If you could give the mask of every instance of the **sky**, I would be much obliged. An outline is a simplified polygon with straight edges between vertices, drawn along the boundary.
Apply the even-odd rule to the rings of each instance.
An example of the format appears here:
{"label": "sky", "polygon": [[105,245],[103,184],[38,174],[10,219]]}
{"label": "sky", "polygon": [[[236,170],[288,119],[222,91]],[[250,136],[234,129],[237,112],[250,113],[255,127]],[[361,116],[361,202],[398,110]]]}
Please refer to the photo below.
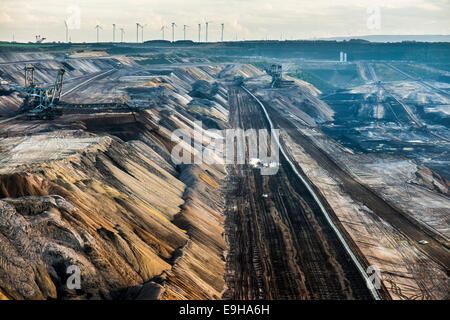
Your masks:
{"label": "sky", "polygon": [[[40,35],[50,41],[65,41],[66,35],[64,21],[68,22],[69,36],[72,42],[96,42],[95,26],[100,24],[99,37],[100,41],[113,41],[112,24],[116,24],[116,41],[120,41],[120,28],[125,29],[124,41],[136,42],[136,21],[144,25],[144,40],[162,39],[161,27],[166,25],[165,40],[172,40],[171,22],[176,22],[175,40],[183,40],[183,25],[187,25],[186,39],[198,41],[198,23],[202,24],[201,41],[205,41],[205,22],[209,21],[208,41],[219,41],[221,36],[221,24],[224,23],[224,40],[250,40],[311,39],[337,36],[390,35],[450,34],[450,0],[306,0],[117,0],[0,0],[0,40],[25,42],[34,41],[36,35]],[[141,41],[141,30],[138,39]]]}

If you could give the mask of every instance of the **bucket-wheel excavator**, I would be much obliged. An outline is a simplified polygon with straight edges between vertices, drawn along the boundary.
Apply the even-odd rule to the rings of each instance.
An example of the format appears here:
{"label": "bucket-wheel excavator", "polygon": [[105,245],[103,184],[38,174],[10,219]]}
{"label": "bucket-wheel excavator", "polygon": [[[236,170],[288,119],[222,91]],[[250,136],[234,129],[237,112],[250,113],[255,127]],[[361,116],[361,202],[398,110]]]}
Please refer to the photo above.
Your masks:
{"label": "bucket-wheel excavator", "polygon": [[43,87],[41,83],[36,83],[34,79],[34,71],[35,69],[33,65],[27,65],[25,68],[25,91],[28,95],[26,99],[25,106],[28,111],[25,115],[30,119],[53,119],[54,117],[62,114],[62,108],[58,104],[61,94],[63,83],[63,76],[65,72],[64,68],[59,69],[54,85],[52,87],[48,88]]}

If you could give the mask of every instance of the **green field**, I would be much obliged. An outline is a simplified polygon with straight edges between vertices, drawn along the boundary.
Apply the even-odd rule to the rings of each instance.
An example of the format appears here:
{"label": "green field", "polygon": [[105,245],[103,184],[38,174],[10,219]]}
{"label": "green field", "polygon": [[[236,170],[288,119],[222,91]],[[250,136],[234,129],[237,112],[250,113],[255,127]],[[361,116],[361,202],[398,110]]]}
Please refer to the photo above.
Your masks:
{"label": "green field", "polygon": [[408,78],[399,72],[389,67],[384,64],[375,63],[374,65],[373,63],[373,67],[377,76],[380,81],[403,81],[408,80]]}
{"label": "green field", "polygon": [[343,64],[333,63],[319,64],[315,63],[313,64],[304,64],[298,67],[296,71],[291,73],[290,75],[313,84],[313,85],[324,93],[328,93],[340,89],[345,89],[354,86],[360,85],[364,83],[358,72],[357,65],[353,63]]}
{"label": "green field", "polygon": [[339,89],[326,81],[323,80],[312,73],[309,73],[311,72],[300,69],[298,69],[294,72],[292,72],[288,74],[288,75],[299,79],[309,83],[316,87],[318,89],[324,94],[332,92]]}
{"label": "green field", "polygon": [[426,80],[432,80],[437,81],[441,80],[442,76],[442,74],[438,72],[425,68],[419,65],[415,65],[407,63],[396,63],[392,65],[394,65],[399,69],[412,76],[418,78]]}

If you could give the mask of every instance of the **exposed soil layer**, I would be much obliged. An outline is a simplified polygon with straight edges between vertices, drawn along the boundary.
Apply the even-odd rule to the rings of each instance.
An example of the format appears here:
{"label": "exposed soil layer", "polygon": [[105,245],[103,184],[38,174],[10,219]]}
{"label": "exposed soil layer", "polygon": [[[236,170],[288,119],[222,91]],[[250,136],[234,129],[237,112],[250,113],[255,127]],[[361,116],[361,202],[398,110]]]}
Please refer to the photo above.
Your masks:
{"label": "exposed soil layer", "polygon": [[[35,163],[0,175],[0,216],[1,268],[8,272],[0,272],[0,294],[9,299],[41,299],[45,298],[68,299],[116,298],[139,299],[208,299],[219,298],[224,286],[222,252],[226,249],[222,235],[221,196],[219,186],[211,186],[198,177],[206,172],[202,169],[186,167],[179,172],[164,160],[169,154],[165,146],[172,145],[165,136],[151,130],[142,124],[151,122],[142,114],[139,122],[132,123],[126,116],[112,124],[110,120],[96,116],[97,132],[103,136],[110,128],[115,133],[132,131],[136,140],[127,142],[108,136],[101,137],[87,149],[45,164]],[[83,275],[82,290],[70,290],[64,285],[67,278],[65,271],[70,264],[79,266]],[[223,173],[209,166],[210,179],[218,179]],[[47,133],[46,141],[53,141],[55,133]],[[159,145],[160,155],[156,154],[151,146]],[[213,203],[209,198],[217,199]]]}
{"label": "exposed soil layer", "polygon": [[[370,189],[358,182],[340,167],[325,153],[321,149],[317,148],[311,140],[296,129],[295,125],[283,117],[266,103],[269,113],[277,125],[285,130],[288,135],[293,138],[295,142],[299,144],[330,173],[338,178],[342,182],[342,186],[346,192],[355,200],[365,204],[369,208],[379,217],[386,221],[409,238],[411,239],[411,243],[415,243],[415,246],[424,252],[446,269],[448,274],[450,268],[450,255],[448,241],[440,235],[427,228],[380,197]],[[422,239],[428,241],[429,245],[425,246],[418,244],[416,239]]]}

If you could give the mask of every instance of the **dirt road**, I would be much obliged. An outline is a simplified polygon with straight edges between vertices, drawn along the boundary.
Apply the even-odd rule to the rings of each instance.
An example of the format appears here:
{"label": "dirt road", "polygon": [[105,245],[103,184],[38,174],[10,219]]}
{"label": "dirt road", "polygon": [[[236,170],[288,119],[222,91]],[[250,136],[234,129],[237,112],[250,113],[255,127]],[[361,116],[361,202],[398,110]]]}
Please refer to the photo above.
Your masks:
{"label": "dirt road", "polygon": [[[352,262],[307,189],[296,176],[286,160],[280,156],[280,169],[276,175],[268,176],[261,175],[260,170],[247,165],[230,165],[228,169],[229,173],[229,181],[227,193],[227,211],[226,232],[230,246],[230,251],[227,256],[227,282],[228,288],[223,297],[235,299],[371,299],[372,297],[362,277]],[[242,88],[231,87],[229,92],[230,106],[230,123],[234,128],[257,129],[269,127],[259,106]]]}

